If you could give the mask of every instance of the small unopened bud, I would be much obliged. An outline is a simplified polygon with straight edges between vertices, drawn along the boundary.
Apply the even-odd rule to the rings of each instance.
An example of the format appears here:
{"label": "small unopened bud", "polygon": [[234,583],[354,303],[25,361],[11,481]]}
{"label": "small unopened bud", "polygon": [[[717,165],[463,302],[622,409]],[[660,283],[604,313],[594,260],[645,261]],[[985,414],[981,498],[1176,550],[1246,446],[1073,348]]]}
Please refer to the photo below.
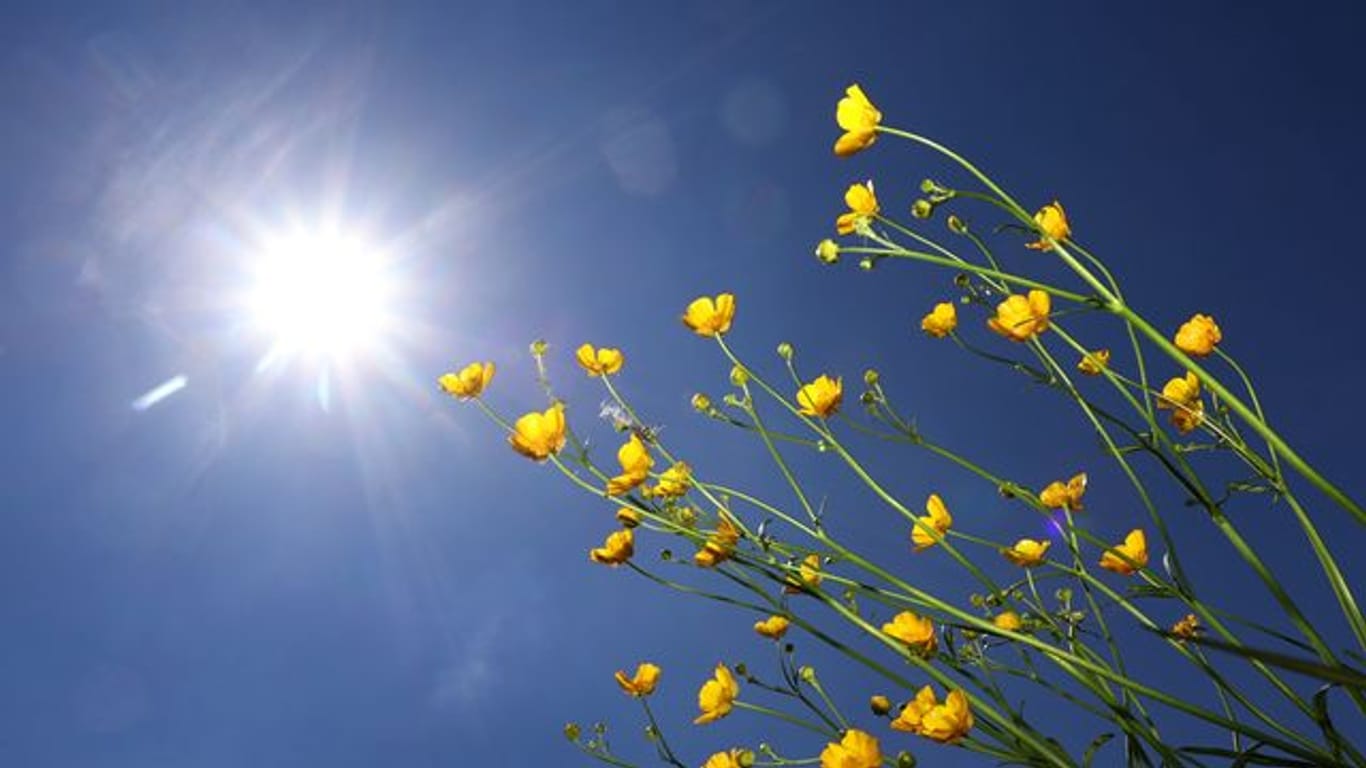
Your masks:
{"label": "small unopened bud", "polygon": [[672,561],[673,557],[673,552],[669,549],[664,549],[660,551],[660,559],[665,562]]}
{"label": "small unopened bud", "polygon": [[865,271],[870,271],[874,268],[875,262],[871,257],[863,257],[859,263],[859,268]]}
{"label": "small unopened bud", "polygon": [[816,257],[822,262],[826,264],[834,264],[839,261],[840,253],[840,247],[833,239],[825,239],[820,242],[815,250]]}
{"label": "small unopened bud", "polygon": [[692,407],[699,413],[708,413],[712,410],[713,405],[709,397],[703,393],[697,393],[692,396],[691,403]]}
{"label": "small unopened bud", "polygon": [[756,761],[756,757],[754,752],[748,749],[740,751],[740,752],[736,759],[740,767],[741,768],[753,768]]}
{"label": "small unopened bud", "polygon": [[802,667],[798,670],[802,680],[808,683],[814,683],[816,680],[816,673],[813,667],[807,665]]}
{"label": "small unopened bud", "polygon": [[777,353],[779,357],[785,361],[791,361],[793,354],[793,348],[791,344],[786,342],[782,342],[777,347]]}
{"label": "small unopened bud", "polygon": [[684,527],[691,528],[695,527],[697,519],[697,512],[691,507],[686,506],[678,508],[675,512],[675,518],[677,523]]}
{"label": "small unopened bud", "polygon": [[1012,499],[1016,497],[1016,494],[1012,485],[1007,483],[999,486],[998,491],[1001,496],[1006,499]]}
{"label": "small unopened bud", "polygon": [[880,380],[880,375],[878,371],[870,368],[865,371],[863,376],[863,380],[866,386],[872,387],[877,385]]}
{"label": "small unopened bud", "polygon": [[647,725],[645,728],[645,736],[647,740],[653,742],[658,740],[660,736],[658,729],[653,725]]}
{"label": "small unopened bud", "polygon": [[544,356],[548,351],[549,345],[545,340],[539,339],[534,341],[530,345],[530,352],[533,357],[539,358]]}
{"label": "small unopened bud", "polygon": [[889,713],[892,705],[890,700],[886,696],[880,695],[873,695],[869,701],[869,706],[874,715],[881,717]]}
{"label": "small unopened bud", "polygon": [[617,512],[615,516],[618,521],[626,528],[633,528],[638,527],[642,519],[640,512],[633,508],[629,507],[621,507]]}
{"label": "small unopened bud", "polygon": [[925,194],[932,194],[943,188],[934,180],[927,178],[921,181],[920,191]]}
{"label": "small unopened bud", "polygon": [[878,400],[878,396],[872,391],[865,391],[860,394],[860,403],[864,405],[874,405]]}
{"label": "small unopened bud", "polygon": [[581,727],[576,722],[569,722],[564,726],[563,731],[564,736],[571,742],[578,742],[581,736]]}
{"label": "small unopened bud", "polygon": [[912,205],[911,209],[911,213],[914,218],[921,219],[929,219],[933,214],[934,210],[934,206],[930,201],[923,199],[916,199]]}
{"label": "small unopened bud", "polygon": [[735,673],[743,677],[747,677],[748,675],[747,665],[742,662],[735,665]]}
{"label": "small unopened bud", "polygon": [[969,232],[967,225],[962,219],[955,215],[949,215],[947,218],[947,226],[950,231],[959,235],[965,235]]}
{"label": "small unopened bud", "polygon": [[974,593],[975,594],[970,595],[970,604],[974,607],[981,608],[984,604],[984,599],[982,595]]}
{"label": "small unopened bud", "polygon": [[732,366],[730,374],[730,383],[737,387],[743,387],[748,383],[749,375],[747,371],[739,365]]}
{"label": "small unopened bud", "polygon": [[745,404],[743,399],[733,394],[728,394],[723,397],[723,403],[727,406],[733,408],[743,408]]}
{"label": "small unopened bud", "polygon": [[907,751],[902,751],[897,755],[896,764],[896,768],[915,768],[917,761],[913,754]]}

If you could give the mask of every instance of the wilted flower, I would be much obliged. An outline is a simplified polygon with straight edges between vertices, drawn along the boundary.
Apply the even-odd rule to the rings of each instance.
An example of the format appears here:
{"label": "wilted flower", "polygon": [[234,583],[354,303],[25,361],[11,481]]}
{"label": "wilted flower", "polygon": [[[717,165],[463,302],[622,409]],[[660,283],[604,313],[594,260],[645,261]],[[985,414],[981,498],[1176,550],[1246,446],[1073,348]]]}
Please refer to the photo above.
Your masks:
{"label": "wilted flower", "polygon": [[1175,345],[1183,351],[1194,356],[1203,357],[1212,353],[1217,345],[1222,339],[1221,330],[1212,317],[1204,314],[1195,314],[1192,318],[1182,325],[1175,334],[1174,341]]}
{"label": "wilted flower", "polygon": [[624,529],[608,535],[602,547],[590,550],[590,560],[596,563],[613,566],[622,564],[630,560],[634,553],[633,540],[633,532],[629,529]]}
{"label": "wilted flower", "polygon": [[1028,248],[1039,250],[1046,250],[1053,247],[1053,241],[1061,241],[1070,236],[1071,230],[1064,209],[1057,200],[1042,207],[1034,216],[1034,221],[1044,236],[1035,242],[1027,244]]}
{"label": "wilted flower", "polygon": [[852,184],[847,190],[844,198],[849,211],[839,216],[836,223],[837,233],[841,235],[853,234],[857,229],[859,222],[870,219],[879,213],[880,207],[874,191],[873,182],[869,182]]}
{"label": "wilted flower", "polygon": [[834,146],[834,151],[837,156],[849,156],[873,144],[876,139],[876,131],[881,119],[881,113],[870,101],[858,84],[847,87],[846,95],[838,102],[836,116],[838,125],[844,132],[837,140]]}
{"label": "wilted flower", "polygon": [[937,649],[937,637],[933,623],[930,618],[921,616],[909,611],[903,611],[895,616],[892,621],[882,626],[882,632],[906,644],[922,655],[932,654]]}
{"label": "wilted flower", "polygon": [[726,664],[718,664],[715,670],[714,677],[703,684],[698,693],[698,703],[702,714],[694,720],[695,724],[704,724],[712,722],[729,714],[733,707],[733,703],[739,692],[739,685]]}
{"label": "wilted flower", "polygon": [[607,480],[606,493],[612,496],[626,493],[644,483],[648,478],[649,471],[653,465],[653,461],[644,442],[634,432],[625,444],[618,450],[617,457],[623,472]]}
{"label": "wilted flower", "polygon": [[735,312],[735,299],[732,294],[722,293],[713,298],[704,296],[697,299],[688,305],[682,318],[683,322],[698,335],[706,337],[722,335],[729,331]]}
{"label": "wilted flower", "polygon": [[837,411],[842,401],[842,378],[833,379],[823,374],[816,379],[800,388],[795,397],[801,413],[808,416],[826,419]]}
{"label": "wilted flower", "polygon": [[556,403],[544,412],[533,412],[525,414],[515,422],[512,433],[509,437],[509,444],[519,453],[537,461],[542,461],[563,448],[566,437],[566,426],[563,404]]}
{"label": "wilted flower", "polygon": [[624,692],[634,697],[642,697],[650,695],[656,688],[661,671],[659,667],[651,663],[640,663],[637,668],[633,677],[628,679],[623,671],[619,670],[615,673],[615,679]]}
{"label": "wilted flower", "polygon": [[926,685],[917,694],[914,700],[906,705],[900,714],[890,725],[893,729],[915,733],[942,743],[954,743],[962,739],[973,726],[973,717],[967,697],[960,689],[949,693],[944,703],[940,704],[931,686]]}
{"label": "wilted flower", "polygon": [[587,372],[590,377],[595,377],[607,374],[615,374],[621,369],[624,363],[624,355],[619,349],[609,348],[596,349],[593,345],[585,343],[576,350],[576,358],[579,365]]}
{"label": "wilted flower", "polygon": [[1202,423],[1204,416],[1203,404],[1199,379],[1193,372],[1187,372],[1184,377],[1172,378],[1164,386],[1158,402],[1158,409],[1172,409],[1171,420],[1174,426],[1183,434],[1191,432]]}
{"label": "wilted flower", "polygon": [[917,552],[937,544],[938,540],[926,527],[934,530],[942,537],[952,526],[952,517],[946,505],[938,494],[932,494],[927,498],[926,505],[927,516],[916,517],[918,524],[912,529],[912,540]]}
{"label": "wilted flower", "polygon": [[740,531],[726,516],[720,515],[716,529],[702,548],[694,555],[694,562],[697,566],[705,568],[713,567],[728,559],[740,537]]}
{"label": "wilted flower", "polygon": [[439,377],[438,382],[440,386],[447,394],[462,400],[476,398],[480,396],[495,375],[495,367],[492,362],[470,363],[458,373],[446,373]]}
{"label": "wilted flower", "polygon": [[1043,562],[1051,545],[1051,541],[1040,541],[1027,538],[1022,538],[1009,548],[1001,550],[1003,556],[1016,565],[1028,568],[1035,566]]}
{"label": "wilted flower", "polygon": [[820,756],[820,768],[881,768],[882,758],[878,741],[874,736],[860,730],[851,728],[846,731],[840,742],[827,744]]}
{"label": "wilted flower", "polygon": [[755,631],[762,636],[775,640],[781,639],[786,633],[791,622],[785,617],[778,615],[774,615],[766,619],[755,623],[754,626]]}
{"label": "wilted flower", "polygon": [[1079,473],[1065,483],[1061,481],[1054,481],[1044,488],[1039,497],[1042,504],[1048,508],[1078,511],[1083,509],[1082,499],[1085,493],[1088,479],[1086,473]]}
{"label": "wilted flower", "polygon": [[1081,373],[1093,376],[1100,375],[1103,369],[1108,368],[1111,356],[1110,349],[1100,349],[1086,353],[1078,363],[1077,368]]}
{"label": "wilted flower", "polygon": [[956,306],[950,302],[942,302],[935,305],[932,311],[922,318],[921,327],[922,331],[936,338],[942,338],[953,332],[957,325]]}
{"label": "wilted flower", "polygon": [[1131,575],[1148,564],[1148,553],[1145,532],[1141,529],[1134,529],[1126,537],[1124,542],[1103,553],[1099,563],[1100,567],[1122,575]]}
{"label": "wilted flower", "polygon": [[1022,342],[1042,333],[1049,328],[1049,315],[1051,308],[1051,299],[1048,293],[1037,289],[1028,291],[1027,296],[1015,294],[1009,296],[997,306],[997,315],[989,320],[988,325],[993,331],[1013,341]]}

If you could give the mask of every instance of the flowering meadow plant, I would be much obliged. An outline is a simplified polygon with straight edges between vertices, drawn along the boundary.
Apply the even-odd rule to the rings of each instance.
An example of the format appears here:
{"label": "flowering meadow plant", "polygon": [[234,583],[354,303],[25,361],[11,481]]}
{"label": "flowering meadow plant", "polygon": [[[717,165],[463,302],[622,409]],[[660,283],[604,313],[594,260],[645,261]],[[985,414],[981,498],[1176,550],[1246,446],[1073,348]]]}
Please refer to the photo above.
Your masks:
{"label": "flowering meadow plant", "polygon": [[[872,179],[851,185],[817,258],[832,266],[850,257],[865,271],[895,261],[951,271],[956,293],[916,312],[928,343],[950,343],[1007,376],[1022,376],[1069,402],[1126,482],[1133,511],[1109,513],[1123,538],[1094,534],[1086,497],[1091,473],[1066,465],[1036,485],[973,459],[917,427],[871,368],[860,379],[829,370],[800,371],[793,346],[779,345],[780,374],[770,378],[739,352],[743,299],[726,292],[679,301],[682,322],[728,366],[730,391],[718,402],[699,392],[691,401],[698,414],[763,445],[776,478],[791,491],[781,501],[720,481],[702,458],[679,455],[635,409],[620,381],[631,374],[625,351],[584,343],[574,356],[583,373],[602,385],[619,442],[597,452],[569,426],[567,404],[552,393],[546,375],[544,342],[531,347],[548,402],[510,420],[487,402],[495,364],[470,362],[438,380],[452,398],[473,403],[506,432],[513,450],[554,470],[616,517],[599,545],[585,541],[586,562],[633,573],[683,595],[718,601],[746,614],[758,639],[779,648],[775,674],[728,662],[707,670],[663,670],[648,660],[614,675],[622,691],[641,706],[658,760],[678,768],[807,765],[837,768],[914,765],[923,744],[978,753],[985,762],[1036,765],[1366,765],[1363,747],[1342,724],[1366,717],[1366,620],[1318,521],[1333,513],[1366,525],[1366,510],[1303,459],[1269,424],[1250,377],[1231,354],[1215,317],[1196,312],[1181,326],[1163,331],[1130,306],[1105,262],[1073,238],[1073,223],[1059,200],[1027,209],[969,161],[928,138],[889,125],[868,95],[854,84],[836,106],[836,156],[896,150],[894,139],[930,150],[971,182],[959,189],[927,178],[918,200],[880,200]],[[859,524],[905,540],[904,558],[940,558],[972,586],[971,599],[935,592],[907,578],[906,561],[878,561],[837,535],[791,456],[815,452],[867,490],[886,514],[864,516]],[[1050,527],[1050,538],[1030,538],[1027,529],[985,530],[940,487],[900,498],[875,474],[864,451],[900,449],[966,473]],[[649,704],[663,675],[696,689],[695,729],[738,714],[771,718],[818,734],[814,749],[800,754],[774,744],[704,746],[707,732],[665,733]],[[1225,511],[1230,498],[1257,495],[1272,500],[1285,536],[1302,537],[1314,559],[1305,563],[1332,596],[1330,615],[1313,615],[1275,575],[1262,550]],[[1195,557],[1154,498],[1175,488],[1228,544],[1227,579],[1242,579],[1257,609],[1251,617],[1208,601],[1187,576],[1182,559]],[[875,690],[831,692],[813,667],[796,664],[796,648],[818,643],[878,682]],[[603,724],[587,730],[571,723],[565,735],[587,755],[614,766],[636,765],[611,747]],[[1088,734],[1061,733],[1034,712],[1072,708]],[[1134,636],[1160,643],[1161,665],[1126,662]],[[1101,322],[1120,327],[1127,344],[1114,350],[1091,343]],[[1354,646],[1338,649],[1318,628],[1330,620],[1348,626]],[[1207,684],[1207,700],[1171,691],[1175,674]],[[1065,269],[1067,284],[1029,274],[1044,258]],[[871,715],[854,716],[836,704],[848,696],[867,701]],[[972,215],[984,218],[990,238],[968,224]],[[663,556],[645,564],[646,548]]]}

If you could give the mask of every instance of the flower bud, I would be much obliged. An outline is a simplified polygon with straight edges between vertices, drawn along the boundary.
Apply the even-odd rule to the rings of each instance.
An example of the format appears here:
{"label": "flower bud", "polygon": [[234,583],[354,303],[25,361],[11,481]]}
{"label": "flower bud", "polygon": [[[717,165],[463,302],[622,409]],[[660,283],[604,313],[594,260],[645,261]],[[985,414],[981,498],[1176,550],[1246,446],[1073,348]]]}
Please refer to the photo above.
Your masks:
{"label": "flower bud", "polygon": [[896,768],[915,768],[917,761],[915,757],[910,752],[902,750],[897,756]]}
{"label": "flower bud", "polygon": [[723,397],[723,403],[727,406],[733,408],[744,408],[745,404],[743,399],[733,394],[728,394]]}
{"label": "flower bud", "polygon": [[616,512],[615,517],[622,526],[629,529],[639,526],[642,518],[640,512],[630,507],[622,507]]}
{"label": "flower bud", "polygon": [[911,214],[914,218],[921,219],[927,219],[931,217],[934,211],[934,206],[930,201],[923,199],[918,199],[913,202],[911,209]]}
{"label": "flower bud", "polygon": [[785,361],[791,361],[793,354],[793,348],[791,344],[786,342],[782,342],[777,347],[777,355]]}
{"label": "flower bud", "polygon": [[863,257],[859,263],[859,268],[865,271],[871,271],[874,267],[875,261],[870,257]]}
{"label": "flower bud", "polygon": [[875,695],[870,698],[869,703],[870,708],[873,714],[880,717],[889,713],[892,705],[890,700],[886,696],[880,695]]}
{"label": "flower bud", "polygon": [[949,230],[955,234],[964,235],[968,234],[968,228],[966,224],[962,219],[955,215],[951,215],[947,217],[947,226]]}
{"label": "flower bud", "polygon": [[741,768],[753,768],[756,761],[756,757],[754,752],[746,749],[741,751],[737,757],[737,762]]}
{"label": "flower bud", "polygon": [[569,722],[564,726],[563,731],[564,736],[571,742],[578,742],[581,736],[581,727],[576,722]]}
{"label": "flower bud", "polygon": [[748,677],[748,672],[747,665],[742,662],[736,664],[734,668],[735,674],[741,677]]}
{"label": "flower bud", "polygon": [[684,506],[675,510],[675,519],[678,524],[684,527],[691,528],[695,527],[697,519],[697,512],[692,507]]}
{"label": "flower bud", "polygon": [[708,413],[712,410],[713,405],[709,397],[703,393],[697,393],[692,396],[691,403],[692,407],[699,413]]}
{"label": "flower bud", "polygon": [[872,387],[878,385],[880,378],[879,371],[870,368],[865,371],[863,376],[863,380],[866,386]]}
{"label": "flower bud", "polygon": [[802,680],[808,683],[814,683],[816,680],[816,673],[813,667],[806,665],[798,669]]}
{"label": "flower bud", "polygon": [[839,245],[831,239],[825,239],[820,242],[815,250],[815,254],[820,261],[826,264],[834,264],[839,261],[840,251]]}
{"label": "flower bud", "polygon": [[742,387],[746,385],[749,379],[749,375],[747,371],[739,365],[734,365],[731,370],[730,375],[730,382],[733,386]]}
{"label": "flower bud", "polygon": [[539,339],[534,341],[530,345],[530,352],[533,357],[539,358],[544,356],[548,351],[549,345],[545,340]]}

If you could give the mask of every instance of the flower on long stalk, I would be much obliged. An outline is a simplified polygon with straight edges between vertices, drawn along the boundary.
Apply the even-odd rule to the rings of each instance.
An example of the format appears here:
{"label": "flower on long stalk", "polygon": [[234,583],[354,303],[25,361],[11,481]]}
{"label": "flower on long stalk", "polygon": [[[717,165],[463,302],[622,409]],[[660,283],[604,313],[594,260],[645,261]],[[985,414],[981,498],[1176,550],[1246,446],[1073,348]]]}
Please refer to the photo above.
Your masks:
{"label": "flower on long stalk", "polygon": [[495,365],[491,362],[475,362],[464,367],[458,373],[448,372],[439,377],[438,382],[443,391],[455,398],[465,400],[479,397],[494,377],[495,371]]}
{"label": "flower on long stalk", "polygon": [[589,555],[591,562],[612,566],[624,564],[634,555],[634,535],[631,529],[627,528],[612,533],[607,536],[603,546],[590,550]]}
{"label": "flower on long stalk", "polygon": [[785,617],[778,615],[773,615],[754,624],[754,630],[760,635],[769,639],[778,640],[782,638],[786,633],[790,625],[790,621]]}
{"label": "flower on long stalk", "polygon": [[1203,357],[1211,354],[1222,339],[1222,332],[1212,316],[1196,313],[1188,321],[1180,326],[1174,337],[1174,342],[1177,347],[1188,354],[1199,357]]}
{"label": "flower on long stalk", "polygon": [[784,586],[784,592],[788,594],[798,594],[809,589],[814,589],[820,585],[823,579],[821,572],[821,558],[819,554],[813,553],[808,555],[803,559],[798,568],[798,575],[796,580],[789,576]]}
{"label": "flower on long stalk", "polygon": [[732,749],[727,751],[714,753],[708,759],[701,768],[742,768],[741,756],[743,755],[743,750],[737,749]]}
{"label": "flower on long stalk", "polygon": [[1023,621],[1020,615],[1015,611],[1011,610],[1007,610],[991,618],[993,625],[1000,629],[1008,631],[1017,632],[1023,628]]}
{"label": "flower on long stalk", "polygon": [[654,487],[644,489],[644,495],[648,496],[670,498],[680,497],[686,494],[691,486],[691,467],[686,462],[678,461],[660,475]]}
{"label": "flower on long stalk", "polygon": [[996,316],[987,320],[991,330],[1008,339],[1018,342],[1027,341],[1048,329],[1051,306],[1051,299],[1048,293],[1038,289],[1029,291],[1027,295],[1014,294],[1009,296],[997,306]]}
{"label": "flower on long stalk", "polygon": [[1075,475],[1065,483],[1061,481],[1053,481],[1041,491],[1039,497],[1042,504],[1048,508],[1078,511],[1083,509],[1082,499],[1087,488],[1088,476],[1083,472]]}
{"label": "flower on long stalk", "polygon": [[711,568],[729,559],[740,536],[740,530],[726,517],[721,514],[717,527],[702,548],[694,555],[694,562],[698,567]]}
{"label": "flower on long stalk", "polygon": [[921,323],[921,328],[926,334],[936,338],[942,338],[953,332],[957,325],[957,315],[955,305],[951,302],[942,302],[935,305],[932,311],[923,317]]}
{"label": "flower on long stalk", "polygon": [[942,743],[955,743],[965,737],[973,726],[974,720],[967,697],[962,690],[952,690],[941,704],[931,686],[925,685],[917,694],[914,700],[908,703],[890,726],[894,729],[914,733]]}
{"label": "flower on long stalk", "polygon": [[836,228],[839,235],[848,235],[854,233],[862,222],[866,222],[877,215],[880,209],[872,181],[868,181],[864,183],[857,183],[850,186],[845,193],[845,202],[849,210],[837,218]]}
{"label": "flower on long stalk", "polygon": [[921,655],[932,655],[937,647],[937,637],[932,620],[928,617],[920,616],[910,611],[903,611],[895,616],[892,621],[881,626],[883,633],[902,642]]}
{"label": "flower on long stalk", "polygon": [[1124,542],[1104,552],[1099,562],[1101,568],[1123,575],[1131,575],[1141,568],[1146,566],[1149,558],[1145,532],[1141,529],[1133,529],[1126,537]]}
{"label": "flower on long stalk", "polygon": [[661,672],[661,668],[654,664],[646,662],[638,665],[633,676],[628,678],[623,671],[619,670],[615,673],[615,680],[624,692],[633,697],[644,697],[653,693],[657,685]]}
{"label": "flower on long stalk", "polygon": [[1172,378],[1165,384],[1157,404],[1159,409],[1168,409],[1172,411],[1171,418],[1172,423],[1180,433],[1185,434],[1195,430],[1204,420],[1204,409],[1199,378],[1192,372],[1187,372],[1184,377]]}
{"label": "flower on long stalk", "polygon": [[533,412],[525,414],[514,423],[512,434],[508,438],[510,446],[519,453],[536,461],[543,461],[563,448],[566,438],[566,424],[563,404],[556,403],[544,412]]}
{"label": "flower on long stalk", "polygon": [[613,496],[626,493],[644,483],[648,478],[649,472],[653,465],[653,460],[644,442],[634,432],[626,443],[622,445],[617,454],[618,461],[622,468],[622,472],[608,480],[605,493]]}
{"label": "flower on long stalk", "polygon": [[827,418],[837,412],[842,402],[842,378],[833,378],[823,374],[811,382],[801,387],[795,396],[801,414],[815,418]]}
{"label": "flower on long stalk", "polygon": [[1045,560],[1047,552],[1051,545],[1050,541],[1042,541],[1026,538],[1021,538],[1012,547],[1001,550],[1003,556],[1008,560],[1016,565],[1027,568],[1037,566]]}
{"label": "flower on long stalk", "polygon": [[[926,505],[927,515],[916,518],[917,523],[912,530],[912,541],[917,552],[932,546],[951,528],[953,519],[946,505],[938,494],[932,494],[927,498]],[[938,533],[939,537],[935,536],[931,530]]]}
{"label": "flower on long stalk", "polygon": [[853,84],[846,89],[846,95],[838,102],[836,113],[837,124],[844,132],[837,140],[834,146],[834,151],[837,156],[849,156],[872,145],[876,139],[876,131],[882,116],[879,110],[873,105],[859,85]]}
{"label": "flower on long stalk", "polygon": [[576,358],[578,363],[590,377],[615,374],[620,371],[624,363],[624,355],[619,349],[609,348],[603,348],[599,349],[590,344],[585,343],[576,350]]}
{"label": "flower on long stalk", "polygon": [[1097,376],[1101,374],[1104,369],[1108,368],[1110,362],[1111,354],[1109,349],[1099,349],[1086,353],[1078,363],[1077,370],[1086,375]]}
{"label": "flower on long stalk", "polygon": [[881,768],[883,760],[878,740],[872,735],[860,730],[851,728],[847,730],[839,742],[829,742],[820,755],[820,768]]}
{"label": "flower on long stalk", "polygon": [[688,305],[682,318],[683,322],[698,335],[708,337],[723,335],[729,331],[736,310],[735,297],[729,293],[721,293],[714,298],[704,296],[696,299]]}
{"label": "flower on long stalk", "polygon": [[698,702],[701,713],[694,721],[695,724],[707,724],[728,715],[733,708],[733,703],[739,692],[739,685],[726,664],[718,664],[712,679],[706,681],[699,690]]}
{"label": "flower on long stalk", "polygon": [[1047,250],[1054,247],[1055,242],[1064,240],[1070,236],[1071,230],[1065,211],[1060,203],[1056,200],[1041,208],[1034,216],[1034,222],[1042,234],[1038,241],[1026,244],[1026,247],[1037,250]]}

